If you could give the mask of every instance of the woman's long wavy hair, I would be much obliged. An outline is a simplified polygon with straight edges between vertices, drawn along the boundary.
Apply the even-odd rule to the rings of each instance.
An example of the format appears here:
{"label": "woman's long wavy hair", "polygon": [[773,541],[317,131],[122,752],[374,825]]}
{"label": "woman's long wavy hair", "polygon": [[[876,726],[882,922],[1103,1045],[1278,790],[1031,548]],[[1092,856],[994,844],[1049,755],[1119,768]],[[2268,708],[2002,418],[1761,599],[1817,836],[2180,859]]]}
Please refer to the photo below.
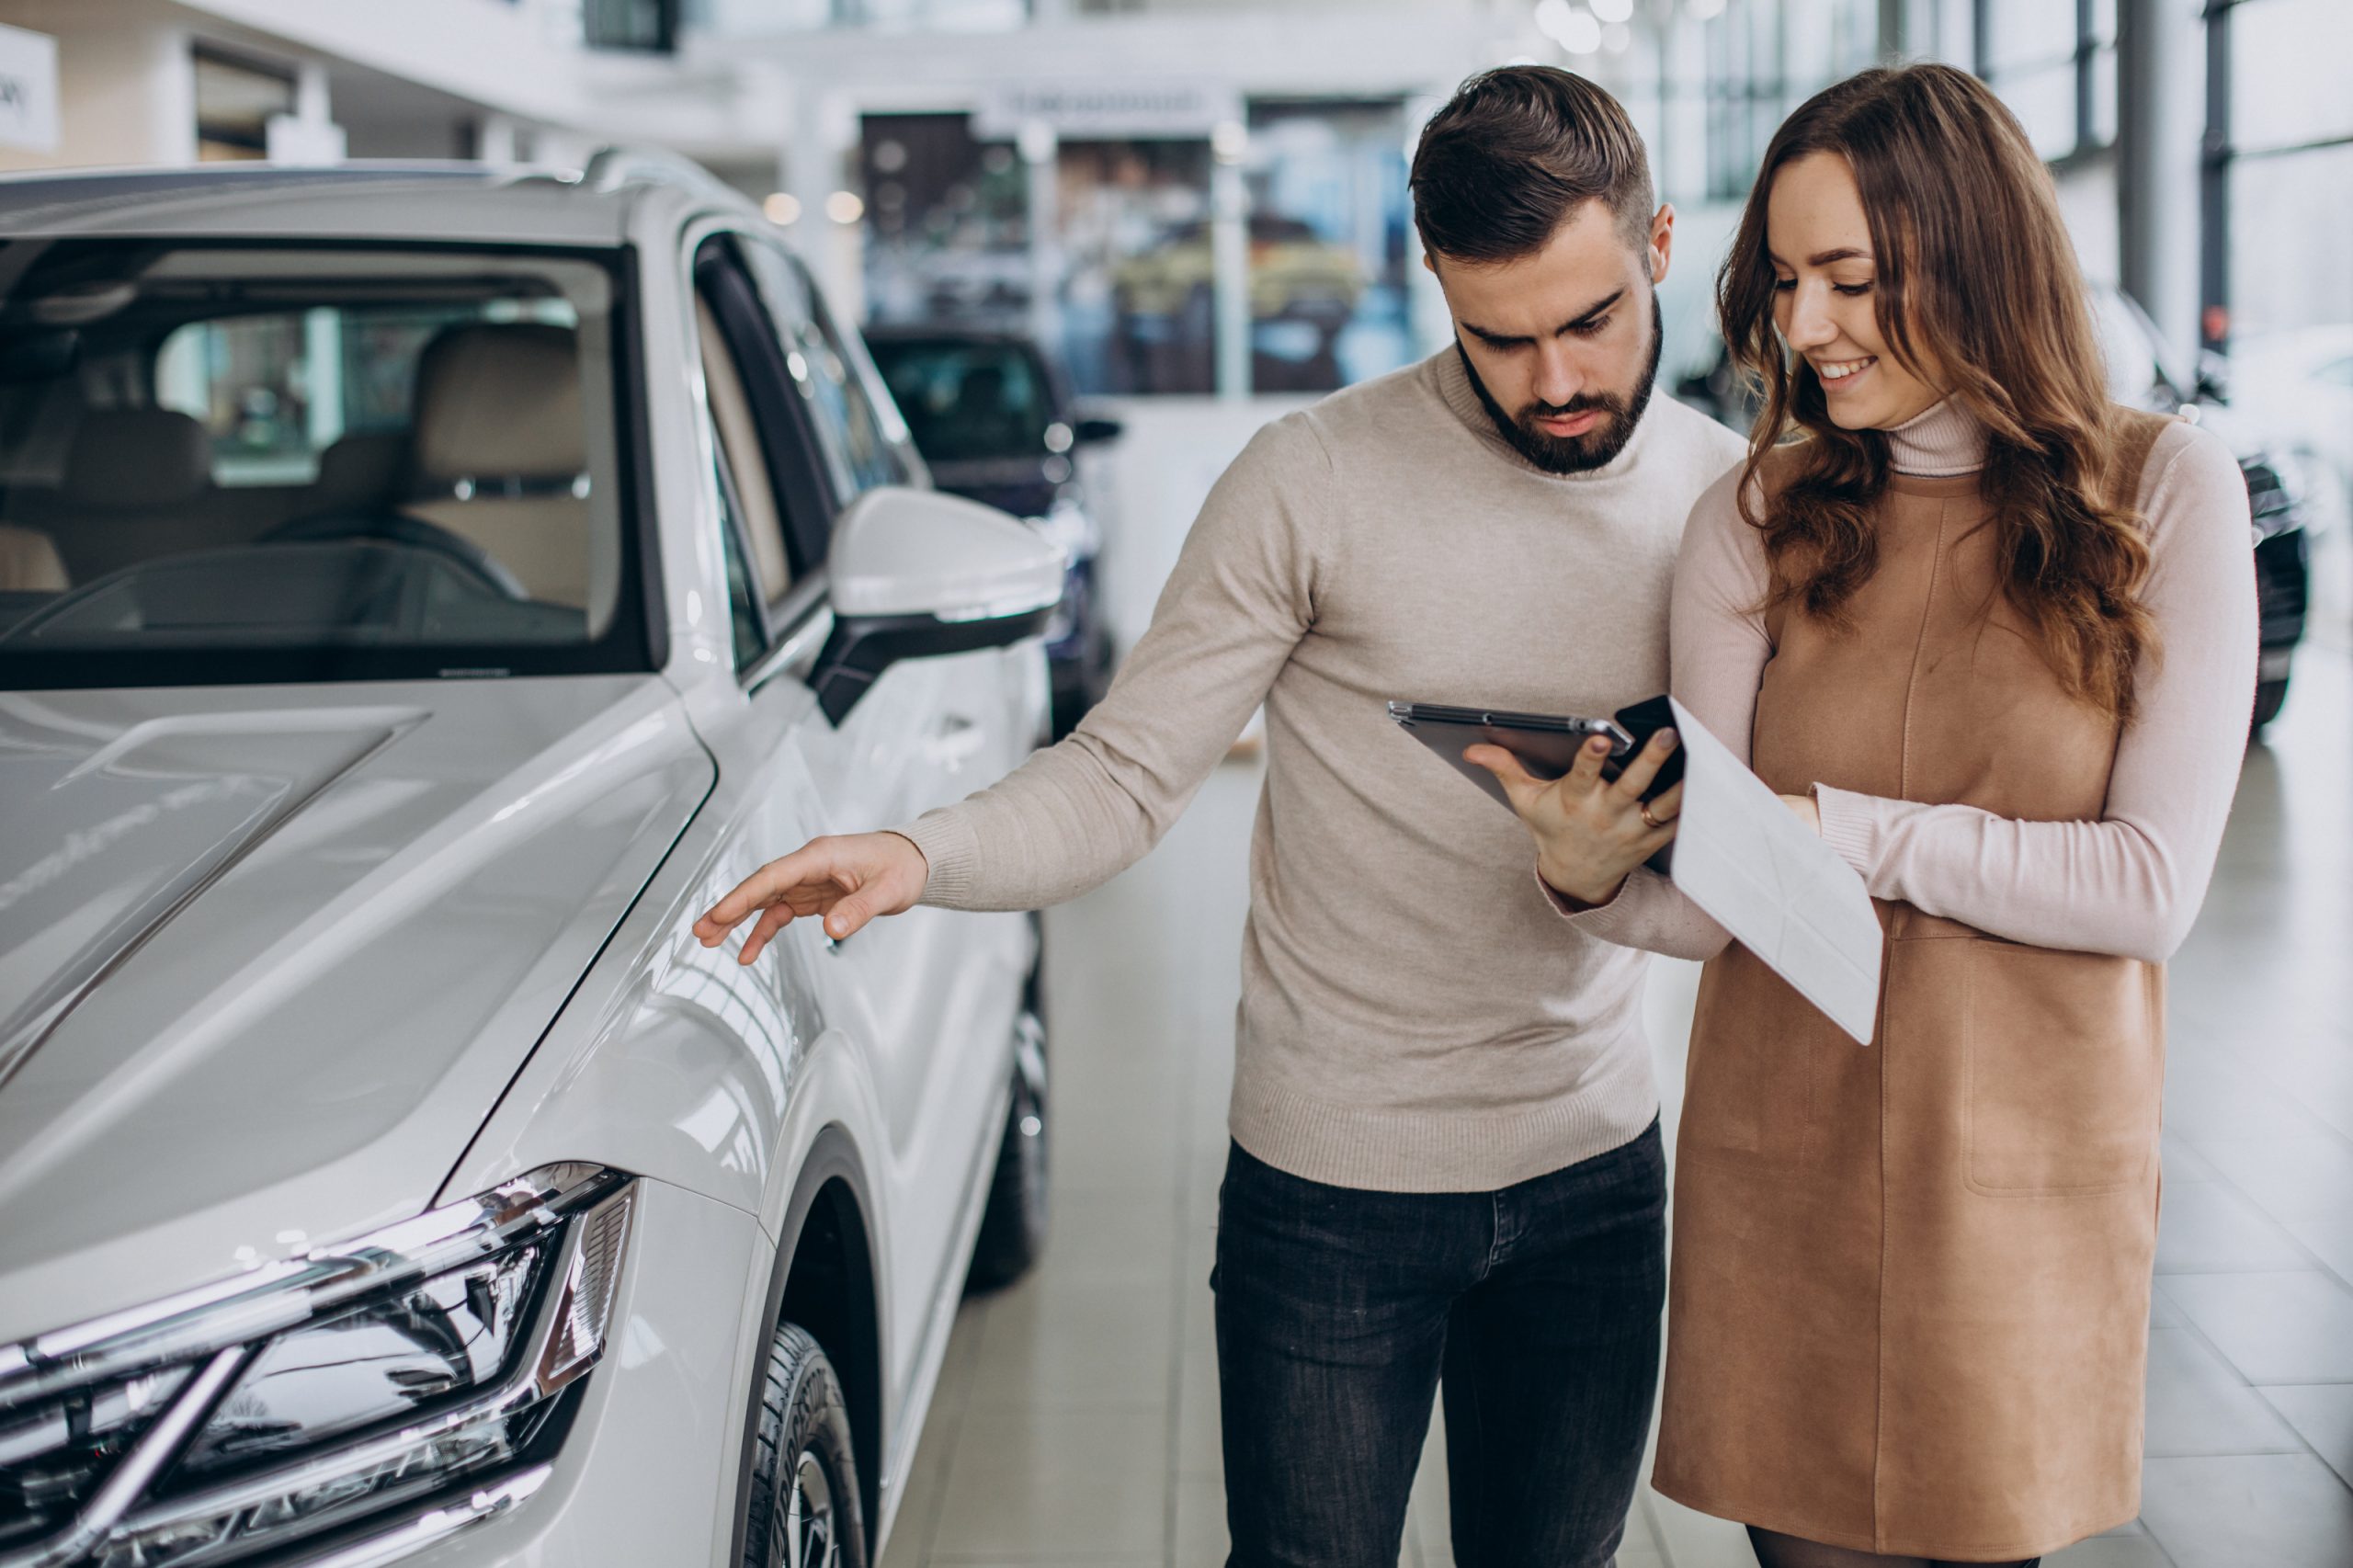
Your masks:
{"label": "woman's long wavy hair", "polygon": [[[1742,486],[1742,515],[1761,529],[1775,584],[1773,603],[1793,603],[1834,626],[1877,565],[1873,508],[1889,482],[1889,441],[1881,430],[1842,428],[1829,418],[1819,378],[1802,358],[1786,352],[1774,322],[1775,275],[1767,243],[1767,209],[1777,173],[1801,157],[1827,153],[1846,159],[1860,193],[1876,259],[1875,315],[1881,336],[1906,368],[1921,374],[1925,343],[1952,397],[1986,427],[1987,451],[1982,478],[2006,596],[2040,635],[2047,660],[2070,694],[2129,721],[2137,658],[2154,646],[2154,625],[2137,597],[2150,558],[2134,500],[2137,475],[2120,472],[2120,426],[2079,270],[2048,175],[2017,120],[1978,79],[1945,65],[1867,70],[1814,96],[1778,130],[1716,286],[1722,330],[1736,364],[1761,381],[1764,396]],[[1770,483],[1756,483],[1769,455]]]}

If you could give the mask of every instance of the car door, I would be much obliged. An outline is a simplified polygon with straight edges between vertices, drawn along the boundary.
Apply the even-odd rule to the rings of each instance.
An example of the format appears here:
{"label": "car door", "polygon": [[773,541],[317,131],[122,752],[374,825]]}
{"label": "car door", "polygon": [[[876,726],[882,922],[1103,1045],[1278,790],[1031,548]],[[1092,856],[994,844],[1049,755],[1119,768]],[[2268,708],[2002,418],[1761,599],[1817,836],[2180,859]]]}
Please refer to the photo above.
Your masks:
{"label": "car door", "polygon": [[[742,872],[817,834],[861,832],[905,821],[988,783],[1027,750],[1026,670],[1043,666],[1035,648],[905,662],[889,668],[836,727],[818,710],[805,677],[830,620],[823,600],[824,544],[837,512],[873,484],[921,479],[919,468],[894,460],[889,428],[846,348],[806,307],[816,301],[790,257],[744,233],[723,233],[703,243],[694,268],[705,396],[741,699],[721,765],[760,770],[764,782],[748,790],[738,852]],[[960,1227],[989,1156],[1032,938],[1021,916],[957,915],[920,908],[835,945],[812,933],[821,953],[811,966],[827,1023],[847,1032],[866,1057],[891,1147],[867,1153],[889,1196],[882,1236],[893,1282],[887,1298],[895,1374],[923,1365],[936,1302],[961,1285]]]}

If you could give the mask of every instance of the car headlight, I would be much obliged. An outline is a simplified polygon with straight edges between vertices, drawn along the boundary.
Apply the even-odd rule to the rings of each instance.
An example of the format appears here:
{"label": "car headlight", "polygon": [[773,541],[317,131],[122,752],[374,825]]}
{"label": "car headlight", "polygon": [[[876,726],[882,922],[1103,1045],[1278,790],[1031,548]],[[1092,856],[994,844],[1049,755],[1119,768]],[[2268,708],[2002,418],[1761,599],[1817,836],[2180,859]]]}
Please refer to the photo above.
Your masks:
{"label": "car headlight", "polygon": [[632,1177],[577,1164],[545,1169],[352,1243],[260,1268],[195,1292],[0,1348],[0,1568],[180,1568],[244,1560],[290,1542],[364,1525],[376,1562],[511,1507],[545,1481],[562,1392],[593,1366],[603,1346],[634,1208]]}

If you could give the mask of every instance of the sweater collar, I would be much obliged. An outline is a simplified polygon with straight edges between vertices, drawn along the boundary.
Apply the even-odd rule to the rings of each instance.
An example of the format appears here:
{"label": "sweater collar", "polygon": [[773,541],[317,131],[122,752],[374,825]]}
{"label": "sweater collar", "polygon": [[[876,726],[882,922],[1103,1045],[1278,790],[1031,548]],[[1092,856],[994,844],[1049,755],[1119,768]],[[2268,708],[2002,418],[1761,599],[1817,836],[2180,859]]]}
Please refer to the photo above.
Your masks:
{"label": "sweater collar", "polygon": [[1896,472],[1923,477],[1949,477],[1975,472],[1985,462],[1985,432],[1983,425],[1953,398],[1948,397],[1904,423],[1886,430],[1891,463]]}
{"label": "sweater collar", "polygon": [[[1651,409],[1647,407],[1624,448],[1608,463],[1598,468],[1562,475],[1530,462],[1499,430],[1472,381],[1459,347],[1451,342],[1423,363],[1426,378],[1439,399],[1472,435],[1518,470],[1557,482],[1578,483],[1612,478],[1630,471],[1654,421]],[[1651,405],[1654,406],[1662,394],[1654,389]]]}

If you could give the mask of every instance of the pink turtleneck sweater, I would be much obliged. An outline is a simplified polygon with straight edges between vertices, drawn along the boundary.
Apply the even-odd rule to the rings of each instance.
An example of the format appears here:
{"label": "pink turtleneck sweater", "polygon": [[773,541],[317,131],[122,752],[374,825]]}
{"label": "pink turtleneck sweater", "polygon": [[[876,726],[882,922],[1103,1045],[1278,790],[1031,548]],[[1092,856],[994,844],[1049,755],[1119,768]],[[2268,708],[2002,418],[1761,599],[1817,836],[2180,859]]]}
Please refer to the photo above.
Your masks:
{"label": "pink turtleneck sweater", "polygon": [[[2105,811],[2097,821],[2039,822],[2006,819],[1972,807],[1871,797],[1816,785],[1822,835],[1864,878],[1870,893],[2018,942],[2165,961],[2186,937],[2211,877],[2244,755],[2258,641],[2246,491],[2234,455],[2212,433],[2178,420],[2154,443],[2139,491],[2154,560],[2142,597],[2155,620],[2162,650],[2135,674],[2141,710],[2120,738]],[[1670,618],[1671,687],[1687,709],[1745,761],[1760,676],[1772,652],[1760,610],[1769,582],[1760,536],[1737,512],[1738,470],[1703,494],[1687,526],[1675,573]],[[1587,909],[1554,902],[1580,930],[1626,946],[1693,960],[1713,957],[1731,938],[1662,876],[1638,869],[1611,903]],[[1905,473],[1949,477],[1983,467],[1983,426],[1949,401],[1889,432],[1894,468]]]}

